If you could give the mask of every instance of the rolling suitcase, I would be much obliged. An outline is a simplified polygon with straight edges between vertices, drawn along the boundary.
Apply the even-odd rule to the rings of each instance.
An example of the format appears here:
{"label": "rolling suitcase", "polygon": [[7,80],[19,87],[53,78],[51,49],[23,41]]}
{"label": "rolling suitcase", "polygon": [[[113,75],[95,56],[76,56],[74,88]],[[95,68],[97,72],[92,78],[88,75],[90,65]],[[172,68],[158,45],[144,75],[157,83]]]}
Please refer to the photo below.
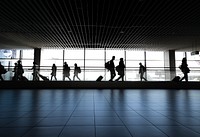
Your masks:
{"label": "rolling suitcase", "polygon": [[101,81],[103,78],[103,76],[99,76],[96,81]]}
{"label": "rolling suitcase", "polygon": [[172,80],[174,82],[179,82],[180,81],[180,77],[179,76],[175,76]]}

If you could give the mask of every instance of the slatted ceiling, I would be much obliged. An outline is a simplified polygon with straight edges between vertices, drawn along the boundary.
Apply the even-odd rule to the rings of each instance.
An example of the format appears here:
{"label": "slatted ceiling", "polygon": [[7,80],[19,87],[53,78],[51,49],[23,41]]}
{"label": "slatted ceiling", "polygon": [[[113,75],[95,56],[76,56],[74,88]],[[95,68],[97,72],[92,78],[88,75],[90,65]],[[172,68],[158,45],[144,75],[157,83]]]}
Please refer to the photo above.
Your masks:
{"label": "slatted ceiling", "polygon": [[[143,50],[168,50],[173,49],[182,50],[191,48],[192,43],[199,43],[200,29],[200,2],[196,0],[119,0],[42,0],[1,0],[0,3],[0,39],[5,39],[6,36],[7,43],[0,41],[0,45],[8,45],[16,48],[22,45],[27,45],[27,48],[57,48],[61,49],[68,48],[111,48]],[[12,41],[9,45],[9,40]]]}

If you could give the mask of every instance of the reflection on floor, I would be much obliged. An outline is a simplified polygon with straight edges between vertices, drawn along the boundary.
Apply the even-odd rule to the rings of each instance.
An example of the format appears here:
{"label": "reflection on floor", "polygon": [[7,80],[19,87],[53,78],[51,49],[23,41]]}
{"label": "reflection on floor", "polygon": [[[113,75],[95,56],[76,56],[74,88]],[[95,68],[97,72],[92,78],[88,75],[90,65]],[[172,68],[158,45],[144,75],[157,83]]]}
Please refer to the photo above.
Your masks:
{"label": "reflection on floor", "polygon": [[0,136],[3,137],[200,137],[200,91],[196,90],[177,90],[141,89],[127,89],[117,90],[103,89],[99,90],[95,89],[52,89],[30,90],[26,89],[20,90],[0,90]]}

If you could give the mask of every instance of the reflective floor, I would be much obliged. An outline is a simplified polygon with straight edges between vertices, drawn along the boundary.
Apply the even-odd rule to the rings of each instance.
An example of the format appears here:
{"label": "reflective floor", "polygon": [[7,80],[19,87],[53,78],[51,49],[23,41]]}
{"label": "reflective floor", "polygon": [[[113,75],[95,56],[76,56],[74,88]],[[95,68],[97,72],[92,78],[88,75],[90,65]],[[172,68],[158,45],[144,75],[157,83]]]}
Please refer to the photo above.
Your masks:
{"label": "reflective floor", "polygon": [[28,89],[18,90],[6,90],[0,89],[0,136],[3,137],[200,137],[200,90],[160,90],[156,89],[142,90],[137,89],[112,90],[107,89],[103,90],[91,89],[58,89],[26,90]]}

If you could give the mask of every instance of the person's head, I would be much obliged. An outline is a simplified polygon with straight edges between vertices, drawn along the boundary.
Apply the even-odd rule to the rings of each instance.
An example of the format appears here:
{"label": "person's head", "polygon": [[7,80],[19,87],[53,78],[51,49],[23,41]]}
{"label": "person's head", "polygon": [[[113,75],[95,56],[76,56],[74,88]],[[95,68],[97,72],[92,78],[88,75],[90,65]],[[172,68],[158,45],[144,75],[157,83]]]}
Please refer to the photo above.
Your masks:
{"label": "person's head", "polygon": [[112,60],[115,60],[115,56],[112,56]]}
{"label": "person's head", "polygon": [[52,65],[55,66],[55,64]]}
{"label": "person's head", "polygon": [[123,58],[120,58],[120,61],[123,61]]}
{"label": "person's head", "polygon": [[142,65],[141,61],[139,64],[140,65]]}
{"label": "person's head", "polygon": [[77,67],[77,64],[75,62],[74,66]]}

